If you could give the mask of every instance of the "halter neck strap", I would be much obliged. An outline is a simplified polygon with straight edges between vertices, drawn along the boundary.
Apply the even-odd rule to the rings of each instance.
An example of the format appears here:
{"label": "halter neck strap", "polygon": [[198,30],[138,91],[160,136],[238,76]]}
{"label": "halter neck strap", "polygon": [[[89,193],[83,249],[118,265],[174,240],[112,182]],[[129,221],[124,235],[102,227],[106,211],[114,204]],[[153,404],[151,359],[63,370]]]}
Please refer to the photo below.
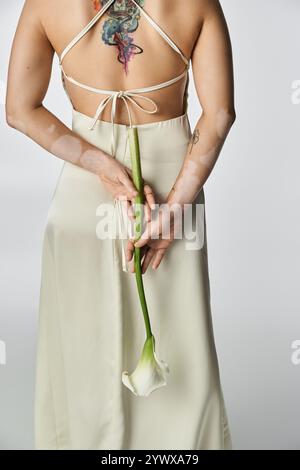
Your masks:
{"label": "halter neck strap", "polygon": [[[64,49],[61,54],[59,61],[61,65],[64,58],[73,47],[84,37],[97,22],[106,11],[116,0],[108,0],[105,4],[87,25],[76,35]],[[141,13],[167,43],[171,46],[174,51],[178,53],[187,66],[189,64],[189,60],[185,56],[180,49],[174,42],[170,37],[153,19],[135,0],[131,0],[137,7]]]}
{"label": "halter neck strap", "polygon": [[60,62],[61,64],[63,60],[67,53],[80,41],[82,37],[84,37],[105,12],[112,4],[115,0],[108,0],[107,2],[93,18],[73,39],[65,48],[61,54],[60,57]]}

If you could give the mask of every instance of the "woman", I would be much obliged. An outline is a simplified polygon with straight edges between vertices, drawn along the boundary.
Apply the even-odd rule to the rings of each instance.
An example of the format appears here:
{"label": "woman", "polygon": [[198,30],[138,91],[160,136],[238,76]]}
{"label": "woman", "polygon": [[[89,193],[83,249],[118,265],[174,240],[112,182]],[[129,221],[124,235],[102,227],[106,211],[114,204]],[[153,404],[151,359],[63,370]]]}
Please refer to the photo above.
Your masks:
{"label": "woman", "polygon": [[[15,36],[11,55],[6,108],[8,124],[22,132],[65,162],[49,210],[44,238],[37,360],[35,408],[36,449],[231,449],[231,439],[221,387],[211,319],[205,219],[203,243],[196,249],[188,249],[183,239],[177,239],[174,218],[167,239],[163,233],[166,211],[162,211],[159,218],[151,217],[153,205],[164,203],[165,207],[204,206],[204,184],[212,171],[234,119],[233,77],[230,41],[223,13],[217,0],[72,0],[26,0]],[[142,344],[144,326],[140,316],[132,263],[134,246],[142,247],[145,291],[161,357],[167,358],[171,373],[167,385],[146,398],[136,396],[122,384],[120,377],[124,369],[133,370]],[[146,225],[141,239],[118,243],[116,239],[101,239],[97,230],[98,215],[102,206],[125,198],[128,218],[133,218],[133,203],[137,193],[133,183],[126,129],[133,123],[138,129],[146,204]],[[54,53],[59,55],[64,85],[73,107],[72,131],[42,105],[48,87]],[[192,134],[187,114],[188,68],[191,62],[197,92],[203,111]],[[116,203],[118,222],[124,216]]]}

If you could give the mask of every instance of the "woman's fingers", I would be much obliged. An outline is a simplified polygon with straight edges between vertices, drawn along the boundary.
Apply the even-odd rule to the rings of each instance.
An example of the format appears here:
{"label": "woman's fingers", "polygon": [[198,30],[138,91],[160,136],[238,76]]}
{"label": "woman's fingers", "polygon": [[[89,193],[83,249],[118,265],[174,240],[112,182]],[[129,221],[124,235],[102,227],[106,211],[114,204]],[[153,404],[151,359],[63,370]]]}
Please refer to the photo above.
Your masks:
{"label": "woman's fingers", "polygon": [[135,272],[134,265],[134,246],[133,241],[129,240],[128,240],[127,244],[126,253],[126,257],[129,267],[129,272],[133,273]]}
{"label": "woman's fingers", "polygon": [[149,247],[143,261],[142,266],[142,272],[145,273],[149,266],[152,261],[152,268],[156,270],[159,266],[165,254],[166,250],[167,249],[154,249]]}
{"label": "woman's fingers", "polygon": [[144,185],[145,205],[145,218],[146,222],[150,222],[151,220],[151,210],[154,210],[155,208],[155,200],[154,193],[150,185],[146,184]]}
{"label": "woman's fingers", "polygon": [[151,209],[147,201],[146,201],[144,205],[144,219],[146,223],[151,221]]}
{"label": "woman's fingers", "polygon": [[142,234],[139,240],[135,242],[135,247],[141,247],[148,243],[152,240],[156,240],[160,238],[160,236],[163,232],[163,228],[167,230],[168,228],[171,229],[170,222],[170,218],[168,212],[164,209],[160,209],[156,215],[155,219],[153,221],[150,217],[150,222]]}
{"label": "woman's fingers", "polygon": [[166,249],[158,249],[160,250],[156,250],[154,259],[152,265],[153,269],[157,269],[161,262],[165,254]]}
{"label": "woman's fingers", "polygon": [[130,200],[138,195],[138,192],[129,176],[128,175],[127,173],[122,173],[119,178],[121,183],[123,184],[126,190],[127,195]]}
{"label": "woman's fingers", "polygon": [[126,200],[126,208],[128,216],[131,220],[134,220],[135,216],[134,215],[134,211],[132,203],[132,201],[128,200]]}
{"label": "woman's fingers", "polygon": [[140,248],[146,245],[151,238],[151,230],[149,226],[148,226],[139,239],[140,240],[135,241],[134,244],[135,247]]}
{"label": "woman's fingers", "polygon": [[141,236],[139,240],[135,242],[135,247],[141,247],[159,239],[162,239],[166,241],[166,244],[174,239],[174,224],[167,210],[164,208],[160,209],[155,219],[150,221]]}
{"label": "woman's fingers", "polygon": [[[142,248],[145,250],[148,242],[153,239],[158,239],[160,232],[161,221],[160,216],[157,221],[152,221],[151,210],[155,210],[156,204],[154,193],[150,185],[148,184],[144,184],[143,189],[145,197],[145,201],[143,205],[143,215],[146,225],[145,229],[138,241],[132,240],[128,243],[126,255],[129,262],[132,258],[133,252],[135,247]],[[127,196],[129,200],[127,202],[127,212],[130,219],[133,220],[135,219],[135,197],[131,198],[130,193]],[[129,184],[126,176],[124,180],[123,178],[124,185],[128,190],[134,188],[133,184],[130,179],[131,175],[130,169],[126,168],[126,175],[128,175],[128,179],[132,184]],[[153,256],[153,250],[151,255],[147,253],[146,262],[144,266],[148,267],[149,263]]]}
{"label": "woman's fingers", "polygon": [[154,193],[150,185],[146,184],[144,186],[144,192],[146,200],[146,201],[151,209],[155,209],[155,200]]}
{"label": "woman's fingers", "polygon": [[[128,240],[126,250],[126,257],[127,261],[131,261],[133,259],[134,249],[134,244],[132,240]],[[141,249],[141,259],[143,259],[149,248],[150,247],[146,246]]]}
{"label": "woman's fingers", "polygon": [[[160,248],[158,249],[152,248],[148,245],[144,245],[141,250],[141,257],[142,263],[141,261],[142,273],[144,274],[148,268],[152,261],[152,267],[156,270],[159,266],[166,252],[166,248]],[[129,240],[127,244],[126,254],[126,258],[129,263],[129,271],[133,273],[135,272],[134,265],[134,245],[133,241]]]}
{"label": "woman's fingers", "polygon": [[[139,194],[135,187],[131,179],[130,174],[130,170],[126,168],[126,173],[122,174],[119,179],[122,185],[118,192],[118,198],[126,199],[131,202],[127,204],[127,208],[128,216],[132,219],[134,216],[134,207],[131,207],[134,205],[136,196]],[[151,219],[151,209],[155,209],[155,199],[153,191],[149,184],[144,185],[145,202],[143,205],[143,211],[145,219],[148,223]]]}
{"label": "woman's fingers", "polygon": [[[132,251],[130,246],[128,249],[128,257],[127,259],[129,263],[129,270],[132,274],[133,273],[135,272],[134,259],[134,255],[133,257],[134,248]],[[144,259],[147,255],[149,248],[150,247],[146,246],[141,249],[141,266],[143,266],[144,260]],[[143,267],[142,269],[142,274],[143,272]]]}
{"label": "woman's fingers", "polygon": [[134,245],[133,241],[129,240],[128,239],[126,250],[126,258],[128,262],[132,260],[134,251]]}
{"label": "woman's fingers", "polygon": [[149,241],[154,239],[155,240],[159,238],[160,230],[159,221],[154,221],[147,225],[147,226],[145,230],[142,234],[141,236],[134,244],[135,247],[141,247],[146,245]]}
{"label": "woman's fingers", "polygon": [[155,253],[155,251],[151,248],[149,248],[144,258],[142,265],[142,273],[144,274],[146,271]]}

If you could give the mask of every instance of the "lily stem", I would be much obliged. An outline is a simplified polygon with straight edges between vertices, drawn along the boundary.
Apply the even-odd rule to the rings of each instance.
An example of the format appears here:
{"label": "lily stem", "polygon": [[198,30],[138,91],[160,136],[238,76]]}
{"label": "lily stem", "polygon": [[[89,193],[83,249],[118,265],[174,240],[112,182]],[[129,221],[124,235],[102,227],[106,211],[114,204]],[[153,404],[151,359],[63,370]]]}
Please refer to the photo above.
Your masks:
{"label": "lily stem", "polygon": [[[136,127],[130,126],[128,129],[132,169],[133,182],[138,192],[138,194],[135,199],[135,206],[134,213],[135,217],[134,228],[134,238],[136,242],[142,236],[143,220],[144,194],[143,189],[143,182],[140,159],[140,153],[137,129]],[[150,321],[143,283],[141,263],[141,248],[135,247],[134,250],[134,259],[135,275],[138,292],[145,323],[147,339],[151,337],[152,333]]]}

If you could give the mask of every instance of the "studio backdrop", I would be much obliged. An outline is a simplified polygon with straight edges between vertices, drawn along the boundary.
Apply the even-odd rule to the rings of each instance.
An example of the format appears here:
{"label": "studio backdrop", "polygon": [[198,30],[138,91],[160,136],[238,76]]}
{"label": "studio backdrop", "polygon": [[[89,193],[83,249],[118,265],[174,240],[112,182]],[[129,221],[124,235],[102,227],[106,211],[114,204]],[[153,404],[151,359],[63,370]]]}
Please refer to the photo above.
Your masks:
{"label": "studio backdrop", "polygon": [[[300,193],[299,123],[300,119],[300,31],[299,26],[300,0],[221,0],[230,31],[234,55],[236,120],[216,165],[205,186],[209,266],[213,323],[223,386],[235,449],[300,449],[299,423],[300,419],[300,219],[299,215]],[[50,202],[63,162],[45,151],[20,133],[7,126],[5,115],[5,100],[8,60],[14,33],[23,4],[23,0],[1,1],[0,96],[1,113],[0,132],[1,151],[0,166],[0,212],[1,220],[0,243],[0,449],[33,449],[33,433],[34,375],[40,281],[42,238]],[[70,127],[71,123],[70,107],[61,85],[58,64],[55,59],[52,77],[45,105]],[[189,114],[191,125],[195,124],[201,111],[190,74]]]}

